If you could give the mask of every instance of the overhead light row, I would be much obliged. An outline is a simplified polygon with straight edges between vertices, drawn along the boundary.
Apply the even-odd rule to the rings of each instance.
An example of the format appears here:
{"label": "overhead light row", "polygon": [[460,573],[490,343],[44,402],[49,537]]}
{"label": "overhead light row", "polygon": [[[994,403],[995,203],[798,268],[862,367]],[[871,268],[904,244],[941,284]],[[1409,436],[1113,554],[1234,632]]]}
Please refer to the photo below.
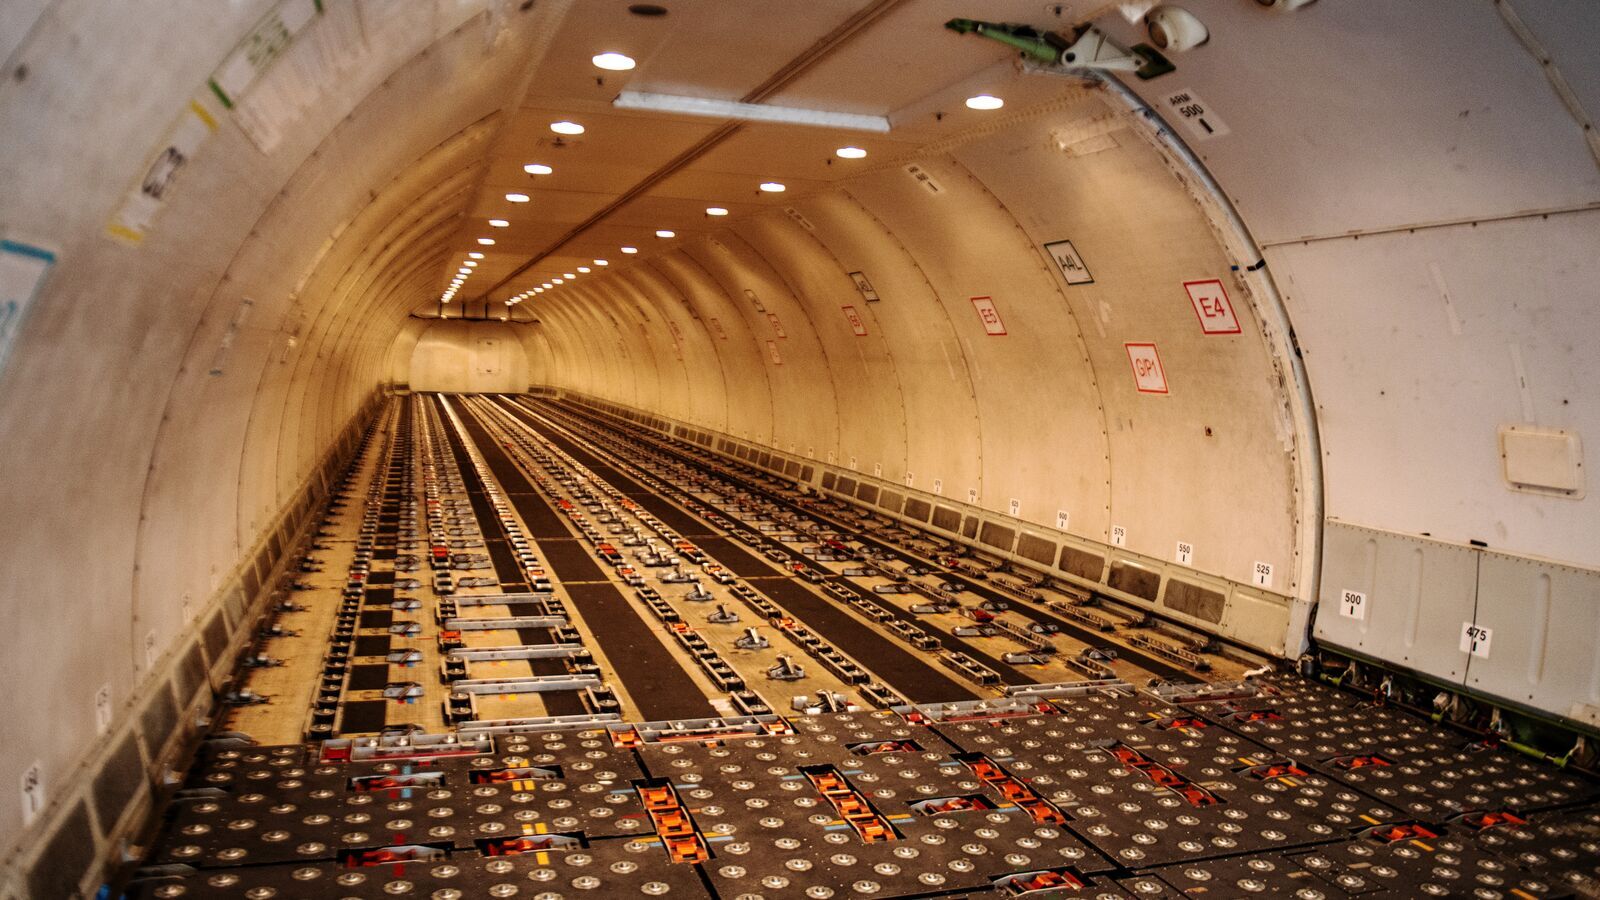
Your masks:
{"label": "overhead light row", "polygon": [[[608,71],[630,71],[638,65],[634,59],[619,51],[609,50],[595,54],[591,59],[593,66]],[[563,273],[563,278],[557,278],[515,296],[506,302],[508,306],[571,280],[578,274],[586,274],[593,270],[588,267],[577,267],[577,273]],[[471,272],[476,260],[484,258],[481,252],[475,251],[469,255],[468,264],[461,269],[442,299],[447,303]],[[558,135],[573,136],[584,134],[587,130],[583,124],[569,120],[550,122],[549,129]],[[867,156],[867,151],[859,147],[848,146],[836,149],[835,154],[842,159],[859,159]],[[553,174],[553,167],[543,163],[527,163],[523,168],[525,173],[536,176]],[[783,193],[787,188],[782,182],[769,181],[759,184],[759,190],[766,193]],[[506,201],[518,204],[531,202],[531,195],[520,192],[509,192],[504,195]],[[716,217],[729,216],[727,207],[712,206],[705,209],[706,215]],[[491,227],[506,228],[510,226],[509,219],[493,218],[486,221]],[[668,239],[675,237],[676,233],[669,229],[657,229],[654,234],[659,238]],[[621,246],[620,251],[626,255],[636,254],[639,250],[633,246]],[[483,246],[494,246],[494,238],[480,237],[476,241]],[[595,259],[595,266],[606,266],[608,262],[602,259]]]}
{"label": "overhead light row", "polygon": [[440,304],[447,304],[451,302],[459,291],[466,279],[472,275],[484,256],[481,252],[474,251],[467,254],[468,258],[462,261],[451,281],[449,286],[441,295],[439,300]]}

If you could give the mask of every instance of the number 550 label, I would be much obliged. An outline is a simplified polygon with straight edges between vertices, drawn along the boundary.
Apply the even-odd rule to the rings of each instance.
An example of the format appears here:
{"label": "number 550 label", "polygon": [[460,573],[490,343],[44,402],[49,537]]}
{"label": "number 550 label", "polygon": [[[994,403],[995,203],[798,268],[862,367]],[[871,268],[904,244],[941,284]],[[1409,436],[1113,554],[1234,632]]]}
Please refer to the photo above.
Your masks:
{"label": "number 550 label", "polygon": [[1367,598],[1364,593],[1346,589],[1342,591],[1339,606],[1340,614],[1346,617],[1360,620],[1365,618],[1366,614]]}

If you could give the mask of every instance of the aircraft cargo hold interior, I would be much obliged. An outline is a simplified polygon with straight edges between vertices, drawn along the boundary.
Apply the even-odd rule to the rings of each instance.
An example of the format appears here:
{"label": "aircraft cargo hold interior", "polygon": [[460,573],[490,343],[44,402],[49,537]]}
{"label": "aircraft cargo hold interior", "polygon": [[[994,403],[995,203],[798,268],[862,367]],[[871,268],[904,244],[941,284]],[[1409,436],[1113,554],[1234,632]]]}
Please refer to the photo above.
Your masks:
{"label": "aircraft cargo hold interior", "polygon": [[1560,0],[1076,0],[821,0],[805,3],[583,0],[16,0],[0,5],[0,508],[7,510],[0,679],[0,899],[392,897],[965,898],[1600,898],[1600,505],[1588,495],[1584,439],[1600,435],[1600,134],[1600,6]]}

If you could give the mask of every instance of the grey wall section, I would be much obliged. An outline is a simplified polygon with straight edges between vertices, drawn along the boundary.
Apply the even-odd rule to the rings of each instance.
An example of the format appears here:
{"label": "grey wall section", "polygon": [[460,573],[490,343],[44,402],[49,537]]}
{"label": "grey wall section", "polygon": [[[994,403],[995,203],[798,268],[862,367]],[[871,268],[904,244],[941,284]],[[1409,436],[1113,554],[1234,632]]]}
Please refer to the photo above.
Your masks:
{"label": "grey wall section", "polygon": [[1535,713],[1558,716],[1593,729],[1600,729],[1600,591],[1600,572],[1457,544],[1332,522],[1327,529],[1324,576],[1316,626],[1317,638],[1329,646],[1414,672],[1441,684],[1462,688]]}
{"label": "grey wall section", "polygon": [[396,381],[409,384],[412,390],[475,393],[524,391],[529,384],[527,358],[518,330],[522,327],[490,322],[439,321],[429,324],[420,334],[410,356],[408,369],[396,376]]}
{"label": "grey wall section", "polygon": [[[205,82],[235,44],[277,4],[266,2],[133,4],[109,8],[78,0],[57,0],[42,11],[10,56],[0,91],[0,214],[6,237],[49,248],[59,259],[21,328],[0,381],[1,506],[14,526],[0,549],[0,568],[13,588],[0,613],[10,651],[0,655],[0,680],[9,687],[0,714],[0,783],[12,786],[0,806],[0,843],[10,847],[71,813],[62,802],[99,744],[95,696],[107,688],[119,734],[234,586],[239,564],[277,530],[376,386],[388,380],[391,348],[417,298],[431,292],[504,104],[516,104],[518,87],[565,3],[543,3],[529,13],[485,2],[330,2],[290,50],[300,71],[323,72],[324,80],[298,86],[300,105],[217,108]],[[147,236],[135,244],[108,233],[108,220],[141,181],[193,100],[219,118],[169,183]],[[35,828],[25,831],[16,786],[35,761],[42,769],[46,806]],[[239,127],[246,114],[277,127],[275,143]],[[134,70],[119,48],[137,47],[148,64]]]}

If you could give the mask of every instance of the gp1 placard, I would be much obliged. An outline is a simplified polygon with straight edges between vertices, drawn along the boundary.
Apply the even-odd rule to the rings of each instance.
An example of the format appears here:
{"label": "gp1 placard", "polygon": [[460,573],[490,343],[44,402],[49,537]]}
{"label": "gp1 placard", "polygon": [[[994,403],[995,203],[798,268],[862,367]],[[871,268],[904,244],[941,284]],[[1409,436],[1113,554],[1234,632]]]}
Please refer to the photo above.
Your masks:
{"label": "gp1 placard", "polygon": [[1125,347],[1135,376],[1136,388],[1140,393],[1169,394],[1167,381],[1155,343],[1126,343]]}

